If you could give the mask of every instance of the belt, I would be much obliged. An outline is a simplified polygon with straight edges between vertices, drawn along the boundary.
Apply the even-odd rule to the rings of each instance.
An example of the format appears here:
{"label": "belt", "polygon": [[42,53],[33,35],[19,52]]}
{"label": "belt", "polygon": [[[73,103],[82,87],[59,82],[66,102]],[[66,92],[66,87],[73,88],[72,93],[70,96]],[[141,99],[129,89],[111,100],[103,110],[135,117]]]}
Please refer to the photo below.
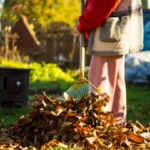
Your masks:
{"label": "belt", "polygon": [[130,11],[128,10],[124,11],[114,12],[112,12],[109,17],[115,17],[128,16],[130,15]]}

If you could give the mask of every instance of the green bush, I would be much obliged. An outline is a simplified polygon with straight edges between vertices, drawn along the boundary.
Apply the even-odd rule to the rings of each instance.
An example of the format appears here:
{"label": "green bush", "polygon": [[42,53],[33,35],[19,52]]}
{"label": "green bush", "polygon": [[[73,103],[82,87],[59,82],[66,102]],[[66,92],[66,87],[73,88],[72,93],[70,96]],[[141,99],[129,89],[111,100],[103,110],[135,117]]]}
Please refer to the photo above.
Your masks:
{"label": "green bush", "polygon": [[25,63],[11,62],[5,59],[1,62],[0,61],[0,66],[5,67],[23,68],[25,68],[34,69],[30,71],[30,79],[29,77],[30,83],[44,82],[42,83],[55,83],[59,85],[62,90],[66,90],[68,88],[73,84],[74,80],[69,73],[64,72],[64,71],[55,64],[48,63],[46,64],[45,62],[39,63],[34,62],[29,64]]}

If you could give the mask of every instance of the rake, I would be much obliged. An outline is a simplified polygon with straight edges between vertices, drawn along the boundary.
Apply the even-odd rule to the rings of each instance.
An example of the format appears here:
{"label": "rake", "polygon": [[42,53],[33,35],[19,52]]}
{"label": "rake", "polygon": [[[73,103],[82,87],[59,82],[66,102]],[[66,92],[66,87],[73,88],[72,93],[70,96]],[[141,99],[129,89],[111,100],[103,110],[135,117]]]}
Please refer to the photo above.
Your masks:
{"label": "rake", "polygon": [[[63,94],[58,98],[56,99],[60,100],[64,100],[68,99],[66,97],[66,93],[75,100],[78,100],[82,98],[83,96],[97,91],[97,88],[93,85],[84,77],[84,73],[85,59],[85,55],[84,38],[84,33],[81,33],[80,36],[80,63],[79,61],[80,66],[78,67],[80,67],[80,71],[79,76],[78,78],[72,86]],[[84,7],[84,0],[81,0],[81,14],[83,13]]]}

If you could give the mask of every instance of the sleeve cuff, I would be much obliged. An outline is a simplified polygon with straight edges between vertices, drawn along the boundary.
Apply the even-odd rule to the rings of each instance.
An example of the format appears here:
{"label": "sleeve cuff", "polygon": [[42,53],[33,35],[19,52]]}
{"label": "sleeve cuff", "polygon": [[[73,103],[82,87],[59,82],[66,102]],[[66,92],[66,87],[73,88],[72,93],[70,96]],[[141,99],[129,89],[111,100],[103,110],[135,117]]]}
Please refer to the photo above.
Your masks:
{"label": "sleeve cuff", "polygon": [[76,27],[79,33],[80,31],[80,33],[83,32],[85,29],[81,26],[80,22]]}

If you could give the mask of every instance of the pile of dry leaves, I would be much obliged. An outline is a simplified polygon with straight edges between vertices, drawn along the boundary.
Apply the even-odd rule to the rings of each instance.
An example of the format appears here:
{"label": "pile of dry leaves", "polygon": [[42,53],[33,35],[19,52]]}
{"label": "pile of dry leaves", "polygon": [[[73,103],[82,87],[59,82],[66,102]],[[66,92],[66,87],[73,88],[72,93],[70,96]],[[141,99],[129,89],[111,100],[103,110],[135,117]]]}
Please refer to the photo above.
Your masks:
{"label": "pile of dry leaves", "polygon": [[61,101],[55,100],[55,97],[48,98],[46,95],[42,96],[38,95],[35,96],[35,101],[31,105],[34,109],[26,116],[21,116],[14,126],[7,130],[0,130],[0,149],[5,149],[9,148],[16,149],[45,149],[50,146],[58,146],[64,148],[72,147],[82,149],[101,149],[105,150],[112,149],[150,149],[150,124],[143,126],[138,122],[134,125],[133,123],[129,123],[125,126],[120,126],[115,123],[115,119],[112,112],[105,112],[103,109],[109,101],[109,97],[105,94],[100,94],[100,90],[98,93],[93,93],[89,95],[83,96],[80,100],[76,101],[71,98],[67,95],[66,96],[67,101]]}

